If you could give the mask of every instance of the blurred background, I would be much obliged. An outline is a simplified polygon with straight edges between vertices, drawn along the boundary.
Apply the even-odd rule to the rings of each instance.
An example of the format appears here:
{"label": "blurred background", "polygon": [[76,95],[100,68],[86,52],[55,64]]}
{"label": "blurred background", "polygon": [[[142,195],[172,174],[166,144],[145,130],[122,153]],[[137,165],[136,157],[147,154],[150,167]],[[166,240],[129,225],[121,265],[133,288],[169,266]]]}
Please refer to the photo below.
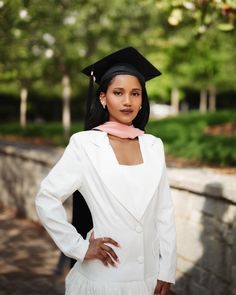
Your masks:
{"label": "blurred background", "polygon": [[[38,224],[33,204],[34,197],[39,183],[61,154],[71,134],[83,129],[84,110],[87,95],[88,79],[80,72],[82,68],[112,52],[127,46],[134,46],[151,61],[163,74],[147,84],[151,107],[151,119],[146,131],[160,137],[164,141],[177,216],[177,230],[179,234],[178,279],[173,292],[183,295],[200,294],[236,294],[236,243],[235,239],[236,193],[236,52],[236,0],[197,0],[193,1],[173,0],[164,1],[144,0],[137,1],[131,0],[78,1],[66,0],[33,1],[27,0],[0,0],[0,148],[1,222],[0,229],[4,234],[0,245],[3,259],[0,263],[0,294],[63,294],[63,276],[54,276],[57,271],[62,274],[63,265],[55,270],[59,257],[58,251]],[[24,291],[12,286],[13,278],[25,287]],[[39,235],[43,240],[33,243]],[[190,239],[194,245],[185,246]],[[190,191],[192,195],[184,198]],[[186,228],[192,221],[192,227]]]}
{"label": "blurred background", "polygon": [[[1,106],[0,110],[1,136],[11,135],[27,137],[41,137],[49,139],[49,142],[62,145],[66,143],[70,134],[82,128],[78,123],[83,120],[85,102],[87,95],[88,79],[80,72],[83,67],[112,52],[126,46],[134,46],[144,54],[164,74],[158,78],[147,83],[152,109],[151,113],[154,118],[162,118],[169,115],[187,114],[188,124],[180,118],[160,126],[155,132],[166,141],[168,151],[176,155],[217,164],[236,165],[235,147],[230,153],[227,148],[235,146],[235,140],[228,138],[235,133],[236,85],[235,16],[236,2],[231,0],[165,1],[128,1],[124,0],[100,1],[49,1],[43,5],[36,1],[6,1],[0,0],[0,96]],[[224,146],[221,152],[212,151],[217,136],[217,144]],[[186,145],[187,152],[178,147]],[[204,151],[199,152],[200,141]],[[224,139],[219,137],[226,134],[230,136]],[[175,136],[181,132],[181,136]]]}

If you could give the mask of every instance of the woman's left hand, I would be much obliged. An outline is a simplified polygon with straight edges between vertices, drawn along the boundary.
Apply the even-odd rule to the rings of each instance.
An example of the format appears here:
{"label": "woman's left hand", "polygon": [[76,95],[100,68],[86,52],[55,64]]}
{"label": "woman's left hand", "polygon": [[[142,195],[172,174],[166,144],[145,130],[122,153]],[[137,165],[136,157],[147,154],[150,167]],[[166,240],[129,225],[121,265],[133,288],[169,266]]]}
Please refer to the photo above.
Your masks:
{"label": "woman's left hand", "polygon": [[170,288],[171,284],[168,282],[163,281],[159,280],[158,279],[157,284],[154,291],[154,295],[168,295],[169,293]]}

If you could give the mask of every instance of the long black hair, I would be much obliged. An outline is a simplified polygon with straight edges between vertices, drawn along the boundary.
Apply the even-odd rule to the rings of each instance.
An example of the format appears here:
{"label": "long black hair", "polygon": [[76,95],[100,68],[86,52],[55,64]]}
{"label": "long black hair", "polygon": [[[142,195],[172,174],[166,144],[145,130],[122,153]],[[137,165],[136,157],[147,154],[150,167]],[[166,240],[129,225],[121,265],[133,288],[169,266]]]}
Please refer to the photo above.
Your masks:
{"label": "long black hair", "polygon": [[[117,75],[113,75],[108,78],[104,80],[102,84],[99,86],[96,92],[96,95],[92,98],[91,105],[89,112],[89,114],[87,114],[87,119],[85,123],[85,130],[89,130],[108,121],[109,117],[109,114],[107,108],[103,108],[99,98],[101,93],[102,92],[106,93],[109,86]],[[133,121],[134,128],[135,127],[144,130],[149,118],[150,110],[150,106],[148,97],[145,85],[145,82],[140,79],[140,78],[136,76],[136,77],[139,81],[142,89],[142,107]]]}

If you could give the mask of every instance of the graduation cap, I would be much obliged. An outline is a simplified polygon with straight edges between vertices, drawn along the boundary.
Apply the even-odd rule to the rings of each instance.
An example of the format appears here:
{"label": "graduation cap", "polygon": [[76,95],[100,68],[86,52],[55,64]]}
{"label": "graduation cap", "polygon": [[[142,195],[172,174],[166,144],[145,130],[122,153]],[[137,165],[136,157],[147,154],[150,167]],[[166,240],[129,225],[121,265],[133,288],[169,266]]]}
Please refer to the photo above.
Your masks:
{"label": "graduation cap", "polygon": [[82,70],[84,74],[90,77],[93,76],[93,80],[100,85],[104,78],[112,74],[116,74],[120,72],[137,74],[138,76],[142,77],[144,81],[147,81],[162,74],[156,67],[155,67],[140,53],[136,49],[132,47],[128,47],[117,51],[107,56],[87,67]]}

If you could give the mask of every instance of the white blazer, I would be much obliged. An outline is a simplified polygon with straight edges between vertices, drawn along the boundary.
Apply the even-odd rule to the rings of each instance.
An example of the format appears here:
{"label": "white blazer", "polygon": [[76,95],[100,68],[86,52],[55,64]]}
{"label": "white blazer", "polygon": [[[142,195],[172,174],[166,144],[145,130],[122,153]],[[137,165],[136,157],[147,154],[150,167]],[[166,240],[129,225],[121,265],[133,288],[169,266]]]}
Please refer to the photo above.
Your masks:
{"label": "white blazer", "polygon": [[[144,164],[129,166],[119,164],[113,151],[106,133],[97,131],[83,131],[73,135],[62,157],[42,182],[40,189],[36,197],[36,209],[43,224],[59,248],[68,256],[77,260],[77,270],[88,278],[114,282],[138,281],[147,279],[151,277],[173,283],[175,279],[176,259],[176,245],[174,212],[167,178],[163,145],[160,139],[146,134],[139,136],[139,141]],[[88,261],[84,259],[90,241],[83,239],[73,226],[67,221],[65,211],[62,203],[76,190],[80,191],[84,197],[90,209],[93,220],[95,237],[111,237],[120,244],[121,248],[113,247],[119,258],[120,262],[117,268],[111,267],[106,267],[98,260]]]}

